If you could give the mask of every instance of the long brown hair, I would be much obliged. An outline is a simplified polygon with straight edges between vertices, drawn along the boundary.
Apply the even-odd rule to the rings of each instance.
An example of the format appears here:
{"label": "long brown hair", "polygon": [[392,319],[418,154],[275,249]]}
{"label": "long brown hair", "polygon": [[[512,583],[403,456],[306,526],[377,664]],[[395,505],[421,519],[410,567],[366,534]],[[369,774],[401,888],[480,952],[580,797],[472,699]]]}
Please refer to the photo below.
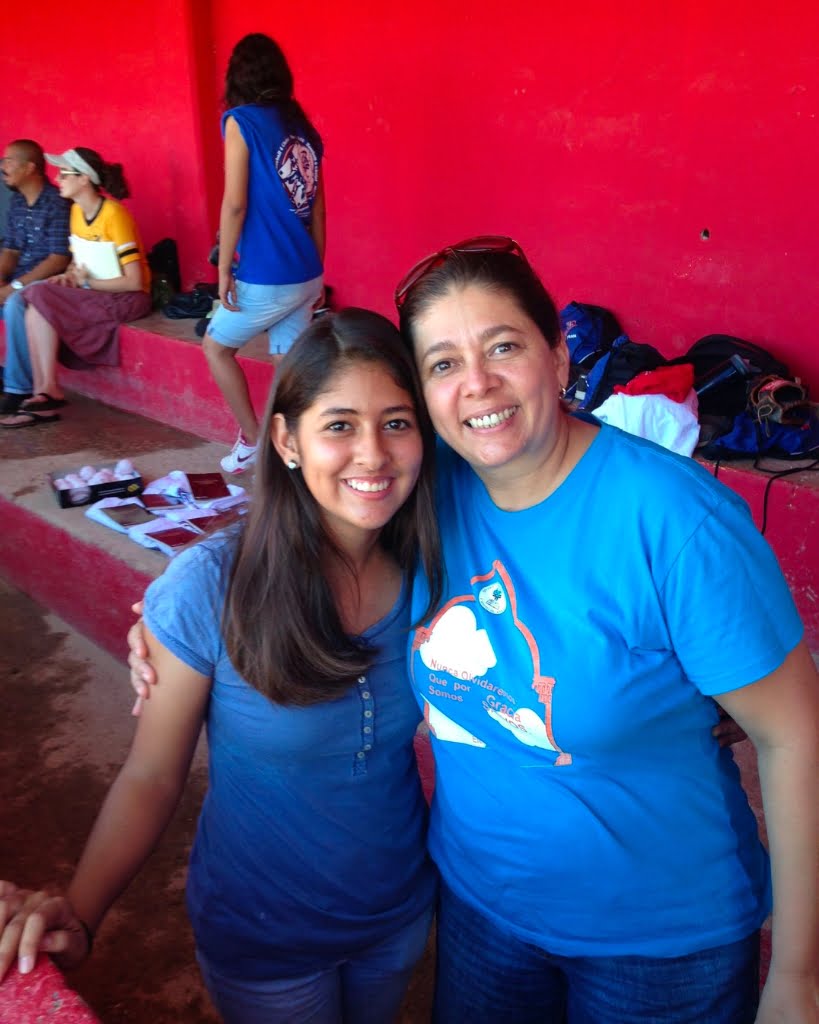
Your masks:
{"label": "long brown hair", "polygon": [[253,501],[241,529],[226,596],[222,627],[228,654],[236,670],[251,685],[279,704],[308,705],[337,697],[371,667],[378,651],[346,633],[325,575],[328,556],[344,559],[322,524],[321,509],[298,471],[288,470],[269,439],[273,417],[280,413],[293,431],[303,413],[326,391],[337,371],[357,362],[381,364],[413,400],[423,444],[423,457],[418,482],[408,500],[383,529],[378,540],[407,574],[420,565],[429,580],[430,601],[420,620],[430,617],[439,602],[442,589],[441,552],[433,501],[434,434],[423,400],[414,361],[403,345],[397,328],[386,318],[367,310],[351,308],[317,319],[302,333],[280,364],[261,428]]}
{"label": "long brown hair", "polygon": [[224,101],[228,109],[245,104],[256,104],[276,107],[281,115],[288,130],[302,133],[319,153],[322,148],[322,141],[319,133],[295,97],[293,75],[283,51],[277,42],[263,33],[251,33],[242,38],[235,46],[231,54],[226,71]]}

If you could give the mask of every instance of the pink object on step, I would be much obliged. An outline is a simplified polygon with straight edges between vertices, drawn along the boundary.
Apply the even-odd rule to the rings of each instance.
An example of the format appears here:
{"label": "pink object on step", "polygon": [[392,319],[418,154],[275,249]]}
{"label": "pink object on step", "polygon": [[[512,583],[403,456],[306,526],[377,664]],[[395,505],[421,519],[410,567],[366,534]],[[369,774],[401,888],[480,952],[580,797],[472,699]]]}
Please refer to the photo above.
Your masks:
{"label": "pink object on step", "polygon": [[99,1020],[78,994],[68,987],[61,973],[48,957],[42,955],[31,973],[22,976],[14,966],[0,985],[0,1024],[49,1024],[53,1021],[57,1024],[100,1024]]}

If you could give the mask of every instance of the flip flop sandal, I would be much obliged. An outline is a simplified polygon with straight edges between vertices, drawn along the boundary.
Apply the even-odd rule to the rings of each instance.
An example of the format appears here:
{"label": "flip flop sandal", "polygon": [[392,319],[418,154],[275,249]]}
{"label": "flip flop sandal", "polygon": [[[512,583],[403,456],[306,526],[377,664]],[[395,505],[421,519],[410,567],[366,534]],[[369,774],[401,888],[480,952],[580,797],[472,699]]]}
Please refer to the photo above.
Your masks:
{"label": "flip flop sandal", "polygon": [[[43,392],[35,395],[23,402],[19,407],[21,411],[34,413],[55,411],[66,406],[68,402],[64,399],[55,398],[48,394]],[[45,399],[42,401],[37,401],[37,399]]]}
{"label": "flip flop sandal", "polygon": [[60,414],[44,415],[36,414],[27,410],[20,410],[15,414],[15,418],[20,418],[25,417],[22,422],[17,422],[13,423],[0,421],[0,426],[4,429],[20,429],[54,422],[61,419]]}

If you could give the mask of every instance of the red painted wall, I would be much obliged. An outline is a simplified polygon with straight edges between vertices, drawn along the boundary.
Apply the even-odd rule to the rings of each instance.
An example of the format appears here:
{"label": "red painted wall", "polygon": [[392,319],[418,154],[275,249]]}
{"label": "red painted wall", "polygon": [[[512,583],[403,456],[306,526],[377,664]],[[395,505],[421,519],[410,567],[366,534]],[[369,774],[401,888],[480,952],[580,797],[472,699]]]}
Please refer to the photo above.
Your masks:
{"label": "red painted wall", "polygon": [[[49,152],[61,152],[78,144],[98,150],[106,160],[122,162],[132,195],[128,202],[148,248],[165,235],[176,239],[187,278],[198,279],[207,272],[207,252],[214,236],[204,214],[205,174],[200,130],[196,116],[198,98],[190,2],[110,0],[102,7],[84,8],[53,0],[38,3],[16,6],[0,35],[0,66],[2,70],[2,143],[17,137],[33,137]],[[218,179],[222,165],[211,170]]]}
{"label": "red painted wall", "polygon": [[[429,250],[472,233],[503,232],[519,237],[561,303],[577,297],[613,307],[633,337],[676,354],[705,332],[724,331],[767,344],[810,380],[819,397],[819,292],[814,283],[819,226],[813,188],[819,148],[819,8],[810,0],[755,6],[735,0],[672,0],[664,6],[644,0],[582,0],[570,7],[525,0],[509,7],[494,0],[414,0],[413,4],[376,4],[363,0],[304,7],[224,0],[144,0],[137,6],[114,0],[94,19],[94,52],[118,56],[96,72],[69,54],[88,33],[70,25],[70,8],[55,3],[15,17],[15,39],[0,38],[4,75],[5,133],[34,135],[61,148],[81,139],[122,158],[135,187],[133,204],[149,242],[167,233],[180,238],[189,281],[205,274],[204,258],[216,224],[220,183],[218,102],[227,55],[245,31],[264,30],[281,40],[296,73],[297,93],[325,136],[328,201],[328,276],[342,302],[364,304],[389,312],[392,286],[407,266]],[[125,35],[104,26],[109,11],[128,29]]]}
{"label": "red painted wall", "polygon": [[411,4],[383,4],[352,0],[304,16],[303,8],[213,0],[217,66],[221,69],[235,40],[246,31],[265,30],[281,39],[296,73],[298,93],[326,136],[328,203],[328,271],[341,300],[390,310],[390,291],[403,271],[423,253],[470,234],[499,231],[519,237],[561,303],[576,297],[614,307],[633,336],[675,354],[706,332],[734,333],[776,348],[810,379],[819,398],[819,292],[815,285],[819,230],[814,185],[819,149],[819,8],[808,0],[754,6],[732,0],[674,0],[662,5],[645,0],[585,0],[568,6],[525,0],[510,6],[491,0],[416,0]]}

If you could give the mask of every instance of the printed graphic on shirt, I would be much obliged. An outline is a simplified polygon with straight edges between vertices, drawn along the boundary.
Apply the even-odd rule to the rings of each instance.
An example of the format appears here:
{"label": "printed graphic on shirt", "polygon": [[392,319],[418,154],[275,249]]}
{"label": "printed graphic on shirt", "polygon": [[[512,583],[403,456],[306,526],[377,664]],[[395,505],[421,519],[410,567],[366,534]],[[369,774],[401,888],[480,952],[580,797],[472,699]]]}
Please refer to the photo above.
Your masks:
{"label": "printed graphic on shirt", "polygon": [[[502,562],[494,561],[491,572],[469,580],[474,592],[450,599],[429,624],[415,631],[412,650],[412,678],[425,702],[425,717],[438,740],[491,747],[494,724],[499,725],[524,746],[555,754],[554,766],[571,765],[573,757],[561,749],[554,736],[552,724],[552,703],[556,679],[541,673],[540,649],[531,631],[518,616],[516,590]],[[523,660],[531,667],[526,685],[520,685],[518,667]],[[506,668],[500,650],[512,656]]]}
{"label": "printed graphic on shirt", "polygon": [[424,701],[424,718],[432,734],[440,740],[449,742],[466,744],[485,748],[486,744],[452,720],[427,700]]}
{"label": "printed graphic on shirt", "polygon": [[276,168],[297,213],[304,218],[308,216],[318,189],[318,160],[313,147],[302,138],[295,136],[289,136],[280,145],[276,158]]}

